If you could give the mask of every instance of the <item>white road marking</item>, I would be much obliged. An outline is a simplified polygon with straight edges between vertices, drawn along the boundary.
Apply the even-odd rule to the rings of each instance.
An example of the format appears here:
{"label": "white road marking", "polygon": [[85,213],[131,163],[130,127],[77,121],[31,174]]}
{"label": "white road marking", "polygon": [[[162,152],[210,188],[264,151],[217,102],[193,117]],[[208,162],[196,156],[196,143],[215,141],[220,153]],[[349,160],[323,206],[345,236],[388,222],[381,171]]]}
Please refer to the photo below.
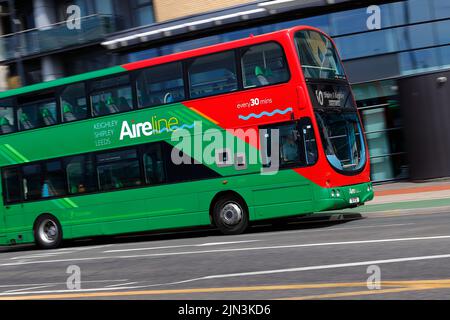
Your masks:
{"label": "white road marking", "polygon": [[33,261],[4,263],[0,264],[0,267],[11,266],[35,264],[41,264],[56,263],[77,261],[79,262],[84,261],[124,259],[141,258],[157,257],[181,255],[190,255],[201,254],[248,251],[265,250],[286,249],[306,247],[333,246],[340,245],[367,244],[398,242],[430,240],[441,240],[450,239],[450,235],[444,235],[440,236],[417,237],[405,238],[394,238],[386,239],[364,240],[337,242],[316,243],[304,244],[284,245],[274,246],[256,247],[234,248],[197,251],[188,251],[160,253],[136,255],[116,256],[91,257],[81,258],[61,259],[53,260],[41,260]]}
{"label": "white road marking", "polygon": [[396,263],[416,261],[434,260],[439,259],[450,259],[450,254],[442,254],[444,255],[421,256],[401,258],[385,259],[381,260],[363,261],[347,263],[322,265],[302,267],[281,269],[268,270],[236,273],[213,275],[185,280],[176,282],[161,284],[157,284],[140,286],[103,288],[97,288],[74,290],[49,290],[37,291],[6,292],[0,293],[0,296],[35,294],[48,294],[65,293],[88,292],[98,292],[112,290],[126,290],[139,289],[157,286],[177,284],[197,281],[238,277],[252,276],[272,274],[280,273],[297,272],[330,269],[353,267],[359,266],[387,264],[392,263]]}
{"label": "white road marking", "polygon": [[43,253],[39,253],[27,255],[19,256],[10,258],[10,260],[29,259],[37,258],[41,258],[52,257],[57,255],[70,254],[75,252],[73,251],[68,251],[64,252],[55,252]]}
{"label": "white road marking", "polygon": [[[89,250],[102,248],[112,246],[112,244],[106,244],[108,245],[103,245],[89,246],[77,248],[75,247],[68,248],[65,250],[69,250],[82,251]],[[59,249],[62,250],[64,249]]]}
{"label": "white road marking", "polygon": [[[335,231],[344,230],[363,229],[371,228],[390,227],[402,226],[413,225],[417,223],[404,223],[402,224],[393,224],[375,225],[367,226],[351,227],[337,228],[333,228],[322,230],[319,231]],[[313,231],[312,229],[311,231]]]}
{"label": "white road marking", "polygon": [[37,294],[44,294],[65,293],[70,293],[91,292],[107,291],[116,290],[129,290],[139,288],[137,287],[130,287],[108,288],[104,287],[102,288],[81,289],[77,290],[66,290],[68,289],[62,290],[53,290],[37,291],[19,292],[15,293],[9,292],[11,293],[5,293],[7,292],[0,293],[0,296],[18,295]]}
{"label": "white road marking", "polygon": [[103,251],[103,253],[127,252],[132,251],[142,251],[149,250],[170,249],[175,248],[196,247],[209,246],[224,245],[233,244],[246,243],[262,241],[263,240],[247,240],[243,241],[235,241],[227,242],[205,243],[201,244],[179,245],[170,246],[150,247],[137,248],[125,249],[119,249]]}
{"label": "white road marking", "polygon": [[29,290],[45,288],[53,286],[51,285],[44,285],[46,286],[42,286],[30,287],[18,289],[10,290],[3,292],[4,293],[15,293],[28,290],[29,292]]}
{"label": "white road marking", "polygon": [[[44,283],[24,284],[16,284],[0,285],[0,288],[19,287],[41,286],[47,286],[64,285],[67,283],[65,282],[57,282],[53,283]],[[83,283],[95,283],[114,282],[124,282],[129,280],[127,279],[118,279],[114,280],[83,280]]]}
{"label": "white road marking", "polygon": [[[102,248],[110,246],[111,245],[103,245],[99,246],[95,246],[82,248],[66,248],[56,249],[49,252],[50,251],[38,251],[34,253],[28,255],[18,256],[10,258],[8,259],[13,260],[22,260],[20,259],[27,260],[37,258],[43,258],[50,257],[58,255],[71,254],[75,252],[76,252],[95,249]],[[3,259],[1,260],[5,260],[7,259]]]}
{"label": "white road marking", "polygon": [[140,283],[138,282],[130,282],[126,283],[123,283],[111,285],[105,286],[105,288],[123,287],[123,286],[135,284]]}
{"label": "white road marking", "polygon": [[[265,233],[265,235],[282,235],[296,233],[316,233],[320,232],[337,231],[343,230],[364,229],[369,228],[390,227],[413,225],[417,223],[403,223],[401,224],[390,224],[362,226],[348,227],[335,227],[329,228],[325,227],[321,229],[313,228],[315,229],[300,229],[296,230],[282,231],[280,234],[280,230],[276,231]],[[292,225],[303,224],[303,222],[299,223],[293,223],[289,225]]]}
{"label": "white road marking", "polygon": [[244,241],[239,241],[221,242],[216,242],[208,243],[198,244],[195,246],[212,246],[221,245],[236,244],[243,243],[258,242],[263,240],[242,240]]}
{"label": "white road marking", "polygon": [[376,265],[394,263],[405,262],[418,261],[440,259],[450,259],[450,254],[444,254],[442,255],[422,256],[402,258],[387,259],[381,260],[363,261],[359,262],[347,263],[314,266],[293,268],[282,269],[278,269],[262,271],[248,272],[217,275],[209,276],[205,277],[205,279],[214,279],[235,277],[248,276],[263,275],[279,273],[297,272],[330,269],[351,267],[371,265]]}
{"label": "white road marking", "polygon": [[[199,251],[190,251],[172,252],[160,253],[137,255],[120,256],[114,257],[121,259],[155,257],[181,255],[201,254],[212,253],[232,252],[249,251],[262,250],[285,249],[307,247],[329,246],[340,245],[365,244],[379,243],[392,242],[415,241],[423,240],[427,240],[450,239],[450,235],[446,235],[444,236],[418,237],[408,238],[379,239],[375,240],[363,240],[353,241],[335,242],[315,243],[305,244],[283,245],[276,246],[254,247],[237,248],[223,249],[207,250]],[[106,258],[105,256],[100,258]]]}

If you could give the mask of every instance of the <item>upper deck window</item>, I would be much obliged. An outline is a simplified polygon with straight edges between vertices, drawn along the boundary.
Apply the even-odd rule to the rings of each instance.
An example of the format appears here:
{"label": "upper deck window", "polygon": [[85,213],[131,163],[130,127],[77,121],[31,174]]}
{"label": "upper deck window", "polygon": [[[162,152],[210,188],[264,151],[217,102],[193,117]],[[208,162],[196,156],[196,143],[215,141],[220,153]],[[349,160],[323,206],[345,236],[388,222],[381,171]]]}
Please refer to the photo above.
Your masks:
{"label": "upper deck window", "polygon": [[55,95],[53,91],[36,93],[24,96],[19,96],[18,99],[17,119],[19,127],[19,130],[26,130],[49,126],[56,124],[58,121],[57,111]]}
{"label": "upper deck window", "polygon": [[0,101],[0,134],[4,134],[14,132],[16,131],[15,120],[15,113],[13,101],[12,99],[8,99]]}
{"label": "upper deck window", "polygon": [[188,70],[190,83],[190,92],[191,98],[198,98],[236,91],[238,87],[238,83],[236,74],[235,51],[228,51],[201,57],[194,59],[191,63]]}
{"label": "upper deck window", "polygon": [[285,82],[289,80],[289,71],[283,51],[280,45],[273,43],[265,43],[265,44],[253,46],[243,49],[241,62],[243,73],[243,80],[244,88],[251,88],[280,83]]}
{"label": "upper deck window", "polygon": [[131,110],[133,109],[132,96],[132,91],[129,79],[129,75],[124,75],[120,76],[99,80],[92,83],[91,101],[94,115],[97,116],[112,114],[125,111]]}
{"label": "upper deck window", "polygon": [[88,117],[88,109],[84,83],[77,83],[65,87],[61,94],[60,98],[61,104],[61,110],[62,118],[64,122],[69,122],[84,119]]}
{"label": "upper deck window", "polygon": [[304,30],[296,33],[295,39],[300,61],[305,78],[310,79],[318,79],[341,80],[345,79],[345,75],[343,67],[332,41],[319,32],[311,30]]}
{"label": "upper deck window", "polygon": [[139,107],[146,107],[155,106],[182,101],[185,99],[182,63],[179,62],[152,67],[143,71],[137,78],[138,98],[138,103]]}

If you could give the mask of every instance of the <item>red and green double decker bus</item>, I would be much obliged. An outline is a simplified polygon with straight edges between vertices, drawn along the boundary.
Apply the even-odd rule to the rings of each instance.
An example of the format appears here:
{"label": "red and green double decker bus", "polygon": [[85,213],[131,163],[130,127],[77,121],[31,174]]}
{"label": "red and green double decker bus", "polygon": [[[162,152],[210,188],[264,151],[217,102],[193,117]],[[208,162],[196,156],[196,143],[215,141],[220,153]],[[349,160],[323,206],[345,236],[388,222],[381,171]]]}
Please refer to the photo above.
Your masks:
{"label": "red and green double decker bus", "polygon": [[[0,94],[0,157],[2,197],[0,212],[0,245],[35,243],[44,248],[57,248],[64,239],[120,234],[162,229],[214,225],[225,234],[241,234],[252,221],[286,217],[361,205],[373,198],[367,145],[352,93],[334,44],[327,35],[312,27],[297,27],[290,29],[213,46],[132,63],[7,91]],[[244,147],[237,151],[233,147],[211,148],[214,138],[205,133],[212,131],[222,133],[224,140]],[[180,132],[190,133],[192,148],[180,148]],[[208,153],[215,161],[202,161],[199,150]],[[184,159],[179,164],[174,159],[174,154]],[[250,160],[252,153],[257,155],[257,162]],[[247,132],[256,132],[256,138]]]}

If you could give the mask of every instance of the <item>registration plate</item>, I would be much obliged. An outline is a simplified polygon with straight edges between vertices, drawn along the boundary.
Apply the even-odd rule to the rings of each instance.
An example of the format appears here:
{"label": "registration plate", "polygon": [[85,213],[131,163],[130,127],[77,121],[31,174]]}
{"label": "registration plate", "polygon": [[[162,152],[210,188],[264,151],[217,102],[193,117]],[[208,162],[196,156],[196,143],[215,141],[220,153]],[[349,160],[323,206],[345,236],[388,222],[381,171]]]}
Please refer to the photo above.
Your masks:
{"label": "registration plate", "polygon": [[354,197],[356,198],[350,198],[349,203],[352,204],[356,204],[360,202],[360,201],[359,197]]}

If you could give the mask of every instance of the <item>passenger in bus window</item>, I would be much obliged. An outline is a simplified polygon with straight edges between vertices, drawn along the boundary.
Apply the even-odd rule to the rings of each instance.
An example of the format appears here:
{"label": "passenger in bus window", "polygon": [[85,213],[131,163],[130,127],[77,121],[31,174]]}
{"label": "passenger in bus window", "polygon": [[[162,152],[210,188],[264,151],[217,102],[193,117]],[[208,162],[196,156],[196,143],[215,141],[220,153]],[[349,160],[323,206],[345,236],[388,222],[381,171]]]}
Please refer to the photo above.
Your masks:
{"label": "passenger in bus window", "polygon": [[24,198],[27,199],[28,199],[28,190],[27,179],[23,178],[25,179],[22,179],[23,186],[23,190]]}
{"label": "passenger in bus window", "polygon": [[79,184],[78,189],[78,193],[85,193],[86,191],[86,189],[84,185],[83,184]]}
{"label": "passenger in bus window", "polygon": [[298,146],[294,139],[292,135],[287,135],[284,140],[282,147],[282,152],[283,160],[286,162],[293,162],[298,160],[299,156],[299,151]]}
{"label": "passenger in bus window", "polygon": [[50,191],[50,189],[49,185],[48,180],[45,180],[45,181],[42,186],[41,196],[44,198],[49,197],[52,195]]}

